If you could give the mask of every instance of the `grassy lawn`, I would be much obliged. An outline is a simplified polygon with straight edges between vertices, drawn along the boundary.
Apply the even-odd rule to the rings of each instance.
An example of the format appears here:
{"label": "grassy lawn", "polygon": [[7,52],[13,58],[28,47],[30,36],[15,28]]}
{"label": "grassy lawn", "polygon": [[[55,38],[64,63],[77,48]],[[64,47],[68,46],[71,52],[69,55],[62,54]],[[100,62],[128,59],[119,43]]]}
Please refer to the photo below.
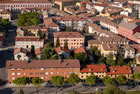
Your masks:
{"label": "grassy lawn", "polygon": [[140,91],[128,91],[130,92],[126,92],[126,94],[140,94]]}

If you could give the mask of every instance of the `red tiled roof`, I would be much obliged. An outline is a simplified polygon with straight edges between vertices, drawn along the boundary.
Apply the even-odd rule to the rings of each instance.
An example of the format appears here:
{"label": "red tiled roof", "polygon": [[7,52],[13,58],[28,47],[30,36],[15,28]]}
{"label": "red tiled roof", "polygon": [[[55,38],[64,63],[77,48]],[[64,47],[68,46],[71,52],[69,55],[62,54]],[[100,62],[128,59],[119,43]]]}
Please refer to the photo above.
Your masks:
{"label": "red tiled roof", "polygon": [[16,39],[16,41],[40,41],[40,38],[39,37],[31,36],[17,36]]}
{"label": "red tiled roof", "polygon": [[80,48],[78,48],[74,50],[75,55],[77,53],[82,53],[80,52],[86,53],[85,49],[82,47]]}
{"label": "red tiled roof", "polygon": [[16,54],[21,52],[26,54],[27,52],[27,50],[23,48],[18,48],[14,50],[14,54]]}
{"label": "red tiled roof", "polygon": [[84,36],[78,32],[56,32],[53,34],[55,39],[56,38],[58,37],[61,38],[84,38]]}
{"label": "red tiled roof", "polygon": [[36,50],[35,48],[35,55],[41,54],[41,48],[37,48]]}
{"label": "red tiled roof", "polygon": [[0,0],[0,3],[51,3],[47,0]]}
{"label": "red tiled roof", "polygon": [[109,68],[109,72],[106,73],[110,75],[113,74],[131,74],[131,70],[129,66],[123,65],[125,66],[110,66]]}
{"label": "red tiled roof", "polygon": [[81,69],[80,73],[81,72],[107,72],[107,69],[105,64],[101,64],[99,65],[87,65],[85,68]]}
{"label": "red tiled roof", "polygon": [[106,50],[113,50],[117,51],[118,49],[118,45],[116,44],[102,44],[103,49]]}
{"label": "red tiled roof", "polygon": [[6,64],[6,66],[8,69],[17,68],[80,68],[80,64],[79,60],[75,59],[70,60],[72,59],[64,59],[63,61],[59,60],[33,60],[29,62],[25,61],[20,61],[8,60]]}
{"label": "red tiled roof", "polygon": [[62,51],[69,53],[70,53],[70,50],[68,49],[63,49],[60,45],[57,49],[56,47],[55,50],[58,54],[59,53]]}

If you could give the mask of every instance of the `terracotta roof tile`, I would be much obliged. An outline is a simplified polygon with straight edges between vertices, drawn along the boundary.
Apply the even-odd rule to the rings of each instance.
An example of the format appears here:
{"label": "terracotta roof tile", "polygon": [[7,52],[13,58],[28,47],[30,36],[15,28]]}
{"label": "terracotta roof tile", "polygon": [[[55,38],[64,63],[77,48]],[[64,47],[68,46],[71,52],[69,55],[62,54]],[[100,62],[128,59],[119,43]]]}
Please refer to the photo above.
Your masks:
{"label": "terracotta roof tile", "polygon": [[80,73],[81,72],[107,72],[107,69],[105,64],[101,64],[99,65],[87,65],[85,68],[81,69]]}
{"label": "terracotta roof tile", "polygon": [[72,59],[64,59],[63,61],[57,60],[33,60],[29,62],[25,61],[20,61],[8,60],[6,64],[6,66],[8,69],[15,68],[80,68],[80,64],[79,60],[75,59],[71,60]]}

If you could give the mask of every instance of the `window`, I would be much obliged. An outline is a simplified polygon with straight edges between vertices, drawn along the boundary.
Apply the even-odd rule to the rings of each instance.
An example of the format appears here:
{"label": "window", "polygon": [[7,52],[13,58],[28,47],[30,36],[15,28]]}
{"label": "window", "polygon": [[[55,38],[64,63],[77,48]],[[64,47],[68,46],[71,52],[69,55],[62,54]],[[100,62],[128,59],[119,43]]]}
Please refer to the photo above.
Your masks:
{"label": "window", "polygon": [[43,71],[42,73],[41,71],[40,75],[44,75]]}
{"label": "window", "polygon": [[70,74],[71,74],[71,72],[67,72]]}
{"label": "window", "polygon": [[53,68],[50,69],[53,70]]}
{"label": "window", "polygon": [[17,75],[20,75],[20,73],[17,73]]}
{"label": "window", "polygon": [[15,73],[12,73],[12,75],[15,75]]}
{"label": "window", "polygon": [[44,79],[44,77],[41,77],[41,79]]}
{"label": "window", "polygon": [[31,71],[30,75],[34,74],[32,73]]}
{"label": "window", "polygon": [[39,75],[38,71],[37,73],[36,71],[35,75]]}
{"label": "window", "polygon": [[46,72],[45,75],[48,75],[48,72]]}
{"label": "window", "polygon": [[40,70],[44,70],[44,68],[40,68]]}
{"label": "window", "polygon": [[53,72],[50,72],[50,74],[53,74]]}
{"label": "window", "polygon": [[12,81],[13,80],[16,78],[12,77]]}
{"label": "window", "polygon": [[65,72],[62,73],[65,74]]}
{"label": "window", "polygon": [[22,74],[25,75],[25,73]]}
{"label": "window", "polygon": [[16,70],[12,68],[11,70]]}
{"label": "window", "polygon": [[56,74],[59,74],[59,72],[56,72]]}
{"label": "window", "polygon": [[17,70],[20,70],[20,68],[17,68]]}
{"label": "window", "polygon": [[77,72],[73,72],[76,74],[77,74]]}
{"label": "window", "polygon": [[68,68],[71,69],[73,68]]}
{"label": "window", "polygon": [[47,79],[47,77],[44,78]]}

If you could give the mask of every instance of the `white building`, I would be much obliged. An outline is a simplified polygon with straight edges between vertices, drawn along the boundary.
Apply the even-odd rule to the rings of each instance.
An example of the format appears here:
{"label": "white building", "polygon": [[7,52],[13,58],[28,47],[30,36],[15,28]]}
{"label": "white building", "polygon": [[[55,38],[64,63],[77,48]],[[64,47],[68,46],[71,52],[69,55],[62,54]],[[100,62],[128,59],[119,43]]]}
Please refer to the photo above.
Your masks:
{"label": "white building", "polygon": [[32,44],[35,48],[43,48],[44,44],[44,40],[40,40],[40,38],[39,37],[31,36],[17,36],[16,39],[15,44],[15,48],[22,48],[31,49]]}

